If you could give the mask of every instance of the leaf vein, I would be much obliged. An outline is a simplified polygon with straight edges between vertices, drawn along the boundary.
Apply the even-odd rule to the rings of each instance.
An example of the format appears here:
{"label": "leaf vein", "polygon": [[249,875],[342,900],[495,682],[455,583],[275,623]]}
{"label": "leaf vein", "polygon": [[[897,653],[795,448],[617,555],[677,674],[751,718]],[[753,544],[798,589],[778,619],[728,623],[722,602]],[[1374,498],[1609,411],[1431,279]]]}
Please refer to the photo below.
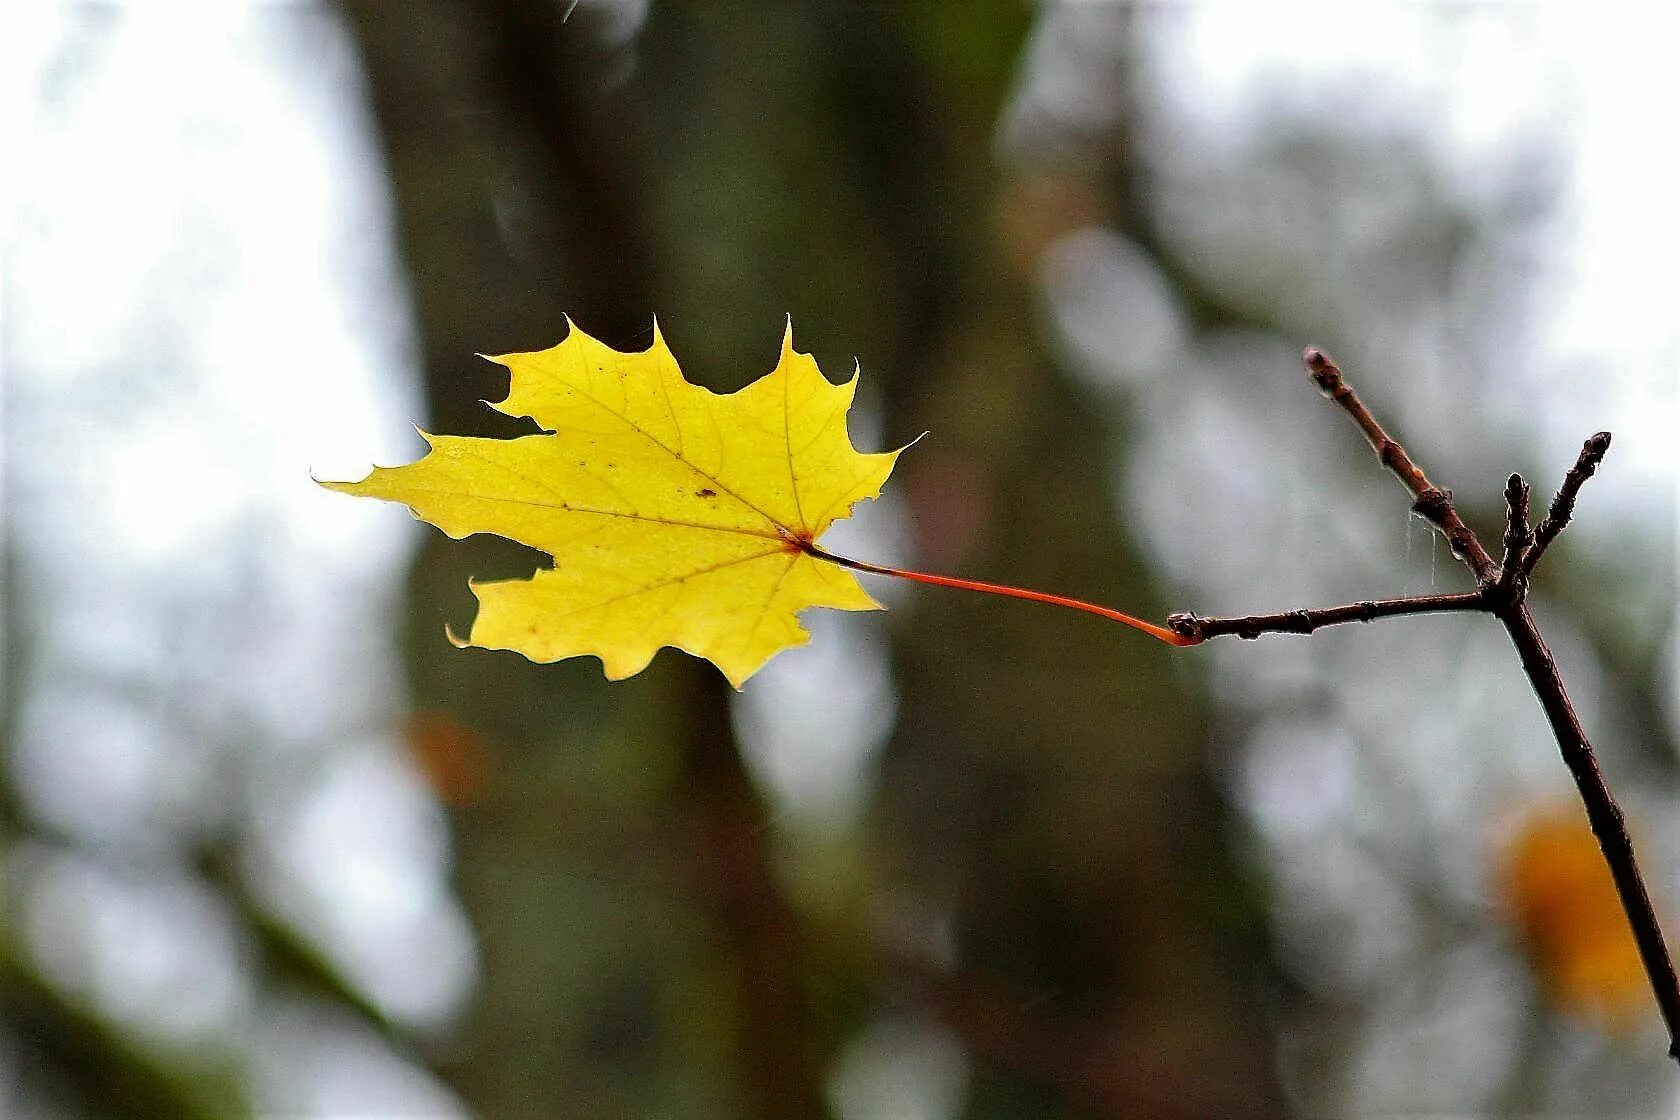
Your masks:
{"label": "leaf vein", "polygon": [[583,507],[563,502],[552,503],[529,499],[489,495],[470,491],[406,485],[394,490],[398,493],[435,495],[481,502],[521,505],[560,512],[629,519],[669,526],[748,536],[782,542],[780,534],[759,530],[658,517],[647,514]]}
{"label": "leaf vein", "polygon": [[783,378],[783,397],[784,413],[783,433],[790,487],[801,529],[808,532],[810,527],[804,515],[791,443],[791,423],[789,398],[792,379],[790,375]]}
{"label": "leaf vein", "polygon": [[612,597],[574,609],[546,616],[546,618],[556,620],[570,618],[597,610],[603,610],[644,594],[683,584],[691,580],[736,566],[778,555],[782,551],[778,549],[726,561],[704,568],[642,586]]}
{"label": "leaf vein", "polygon": [[[744,497],[717,477],[678,455],[671,447],[637,424],[630,417],[614,410],[610,405],[586,391],[574,387],[574,391],[608,414],[620,420],[630,429],[664,451],[725,493],[727,493],[765,519],[773,528],[780,527],[780,523],[764,509]],[[701,386],[700,392],[709,392]]]}

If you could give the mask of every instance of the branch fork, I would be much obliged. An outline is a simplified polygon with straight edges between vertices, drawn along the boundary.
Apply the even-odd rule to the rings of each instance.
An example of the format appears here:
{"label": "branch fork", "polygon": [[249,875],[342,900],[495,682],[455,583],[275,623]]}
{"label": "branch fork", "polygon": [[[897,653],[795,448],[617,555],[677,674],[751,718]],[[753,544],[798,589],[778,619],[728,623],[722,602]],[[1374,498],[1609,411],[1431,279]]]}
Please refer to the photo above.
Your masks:
{"label": "branch fork", "polygon": [[1307,348],[1302,357],[1308,373],[1320,390],[1349,415],[1365,436],[1379,460],[1413,495],[1412,509],[1434,525],[1478,582],[1475,591],[1360,602],[1336,606],[1239,617],[1205,618],[1186,611],[1168,616],[1168,628],[1188,645],[1226,634],[1252,640],[1268,633],[1308,634],[1324,626],[1421,613],[1478,612],[1492,615],[1504,625],[1551,726],[1611,874],[1671,1041],[1669,1055],[1680,1062],[1680,984],[1635,856],[1622,811],[1611,794],[1549,650],[1526,604],[1531,575],[1544,553],[1569,522],[1581,487],[1596,471],[1611,443],[1611,433],[1600,432],[1587,439],[1537,528],[1529,529],[1530,485],[1518,474],[1509,475],[1504,493],[1507,517],[1500,558],[1496,562],[1455,509],[1451,491],[1434,485],[1398,441],[1392,438],[1358,397],[1334,362],[1318,348]]}

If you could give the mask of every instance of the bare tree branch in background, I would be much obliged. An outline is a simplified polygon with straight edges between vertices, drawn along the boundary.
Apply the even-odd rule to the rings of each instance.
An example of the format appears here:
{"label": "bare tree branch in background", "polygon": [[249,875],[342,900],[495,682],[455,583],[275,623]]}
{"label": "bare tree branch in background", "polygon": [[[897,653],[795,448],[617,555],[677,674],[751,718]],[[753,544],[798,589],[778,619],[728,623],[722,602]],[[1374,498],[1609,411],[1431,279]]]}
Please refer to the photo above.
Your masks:
{"label": "bare tree branch in background", "polygon": [[1309,633],[1322,626],[1416,613],[1475,610],[1493,615],[1504,625],[1551,726],[1610,871],[1671,1040],[1670,1056],[1680,1062],[1680,985],[1626,827],[1624,815],[1610,791],[1551,654],[1526,604],[1529,576],[1546,549],[1568,522],[1581,486],[1593,475],[1611,444],[1611,433],[1601,431],[1587,440],[1536,532],[1527,527],[1529,486],[1519,475],[1511,474],[1506,487],[1507,524],[1502,561],[1496,563],[1454,507],[1451,491],[1436,486],[1373,416],[1331,360],[1318,348],[1308,348],[1302,358],[1317,387],[1355,421],[1383,464],[1413,493],[1413,510],[1429,520],[1478,581],[1478,591],[1459,595],[1436,595],[1237,618],[1201,618],[1189,612],[1172,615],[1168,623],[1178,634],[1198,640],[1231,633],[1250,640],[1264,633]]}

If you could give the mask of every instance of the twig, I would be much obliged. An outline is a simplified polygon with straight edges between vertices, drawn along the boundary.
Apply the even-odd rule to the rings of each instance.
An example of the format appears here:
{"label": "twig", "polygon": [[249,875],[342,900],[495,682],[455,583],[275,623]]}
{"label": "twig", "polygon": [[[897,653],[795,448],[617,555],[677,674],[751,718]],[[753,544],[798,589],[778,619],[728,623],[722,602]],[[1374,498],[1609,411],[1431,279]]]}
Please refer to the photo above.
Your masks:
{"label": "twig", "polygon": [[1485,595],[1478,591],[1359,602],[1324,608],[1304,609],[1260,615],[1203,618],[1189,612],[1174,613],[1168,617],[1168,625],[1175,633],[1196,642],[1232,633],[1244,639],[1254,639],[1265,633],[1309,634],[1323,627],[1352,622],[1370,622],[1379,618],[1418,614],[1487,609]]}
{"label": "twig", "polygon": [[1450,491],[1436,487],[1411,459],[1403,447],[1390,437],[1343,379],[1342,371],[1317,347],[1309,347],[1304,351],[1303,362],[1320,390],[1346,411],[1361,429],[1383,463],[1404,483],[1414,496],[1413,510],[1431,521],[1443,534],[1455,556],[1465,561],[1479,581],[1486,581],[1494,574],[1495,564],[1474,533],[1460,518],[1453,505]]}
{"label": "twig", "polygon": [[1190,613],[1171,616],[1169,623],[1177,634],[1202,638],[1234,633],[1249,639],[1263,632],[1308,632],[1320,625],[1436,610],[1483,610],[1496,616],[1504,625],[1551,726],[1564,761],[1574,779],[1590,823],[1608,866],[1671,1040],[1669,1055],[1680,1062],[1680,984],[1636,858],[1623,814],[1608,787],[1549,650],[1525,602],[1528,576],[1549,544],[1569,521],[1579,489],[1597,468],[1610,444],[1610,433],[1602,432],[1587,440],[1575,466],[1568,472],[1544,520],[1531,538],[1527,531],[1528,485],[1512,474],[1505,489],[1508,514],[1502,565],[1496,565],[1475,534],[1456,513],[1450,491],[1435,486],[1396,440],[1391,438],[1347,384],[1340,369],[1318,348],[1307,348],[1302,359],[1315,383],[1356,422],[1382,461],[1414,495],[1413,509],[1433,522],[1478,581],[1479,591],[1456,596],[1429,596],[1234,619],[1200,619]]}
{"label": "twig", "polygon": [[1498,580],[1498,595],[1513,601],[1519,601],[1526,596],[1527,573],[1522,564],[1522,559],[1533,538],[1528,525],[1530,486],[1519,474],[1513,473],[1508,480],[1505,495],[1507,507],[1507,524]]}
{"label": "twig", "polygon": [[1585,441],[1576,463],[1567,473],[1549,508],[1522,557],[1522,568],[1525,574],[1531,572],[1549,545],[1568,523],[1572,515],[1577,495],[1587,479],[1595,473],[1611,443],[1611,432],[1599,432]]}

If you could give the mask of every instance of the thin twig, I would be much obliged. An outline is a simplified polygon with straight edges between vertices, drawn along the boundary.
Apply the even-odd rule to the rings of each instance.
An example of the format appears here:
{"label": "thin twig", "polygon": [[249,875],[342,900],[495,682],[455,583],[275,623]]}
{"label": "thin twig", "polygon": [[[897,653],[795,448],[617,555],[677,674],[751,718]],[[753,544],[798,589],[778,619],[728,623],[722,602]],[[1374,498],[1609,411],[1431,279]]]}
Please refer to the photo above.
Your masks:
{"label": "thin twig", "polygon": [[1245,639],[1254,639],[1266,633],[1309,634],[1322,627],[1353,622],[1369,622],[1381,618],[1417,614],[1488,609],[1485,595],[1478,591],[1359,602],[1329,607],[1235,617],[1201,617],[1189,612],[1175,613],[1168,617],[1168,625],[1175,633],[1198,642],[1213,637],[1233,634]]}
{"label": "thin twig", "polygon": [[1522,559],[1533,537],[1528,524],[1530,489],[1528,483],[1518,474],[1514,473],[1509,476],[1505,493],[1507,508],[1507,523],[1498,580],[1498,594],[1507,600],[1518,601],[1526,595],[1526,573],[1522,565]]}
{"label": "thin twig", "polygon": [[1317,347],[1308,347],[1303,354],[1303,362],[1320,390],[1348,413],[1365,435],[1381,461],[1408,487],[1414,498],[1413,510],[1435,524],[1456,556],[1465,561],[1480,583],[1487,580],[1495,573],[1495,564],[1472,530],[1463,522],[1454,508],[1450,492],[1434,485],[1398,442],[1392,439],[1346,383],[1341,370]]}
{"label": "thin twig", "polygon": [[1546,549],[1567,524],[1572,516],[1577,495],[1587,479],[1595,473],[1611,443],[1611,432],[1599,432],[1585,441],[1576,463],[1567,473],[1546,514],[1534,534],[1533,541],[1523,553],[1522,568],[1525,574],[1531,572]]}
{"label": "thin twig", "polygon": [[[1318,386],[1354,419],[1385,463],[1415,497],[1414,508],[1434,522],[1481,585],[1483,608],[1498,617],[1505,626],[1555,735],[1564,761],[1576,783],[1591,826],[1606,860],[1671,1040],[1669,1055],[1680,1062],[1680,984],[1638,864],[1623,814],[1605,782],[1594,753],[1548,649],[1524,601],[1522,579],[1506,587],[1484,547],[1455,511],[1450,492],[1433,485],[1397,442],[1386,433],[1347,384],[1340,370],[1317,348],[1307,348],[1303,361]],[[1545,519],[1522,554],[1520,565],[1524,578],[1569,519],[1580,487],[1594,472],[1610,444],[1610,433],[1602,432],[1587,440],[1575,467],[1569,471]]]}

